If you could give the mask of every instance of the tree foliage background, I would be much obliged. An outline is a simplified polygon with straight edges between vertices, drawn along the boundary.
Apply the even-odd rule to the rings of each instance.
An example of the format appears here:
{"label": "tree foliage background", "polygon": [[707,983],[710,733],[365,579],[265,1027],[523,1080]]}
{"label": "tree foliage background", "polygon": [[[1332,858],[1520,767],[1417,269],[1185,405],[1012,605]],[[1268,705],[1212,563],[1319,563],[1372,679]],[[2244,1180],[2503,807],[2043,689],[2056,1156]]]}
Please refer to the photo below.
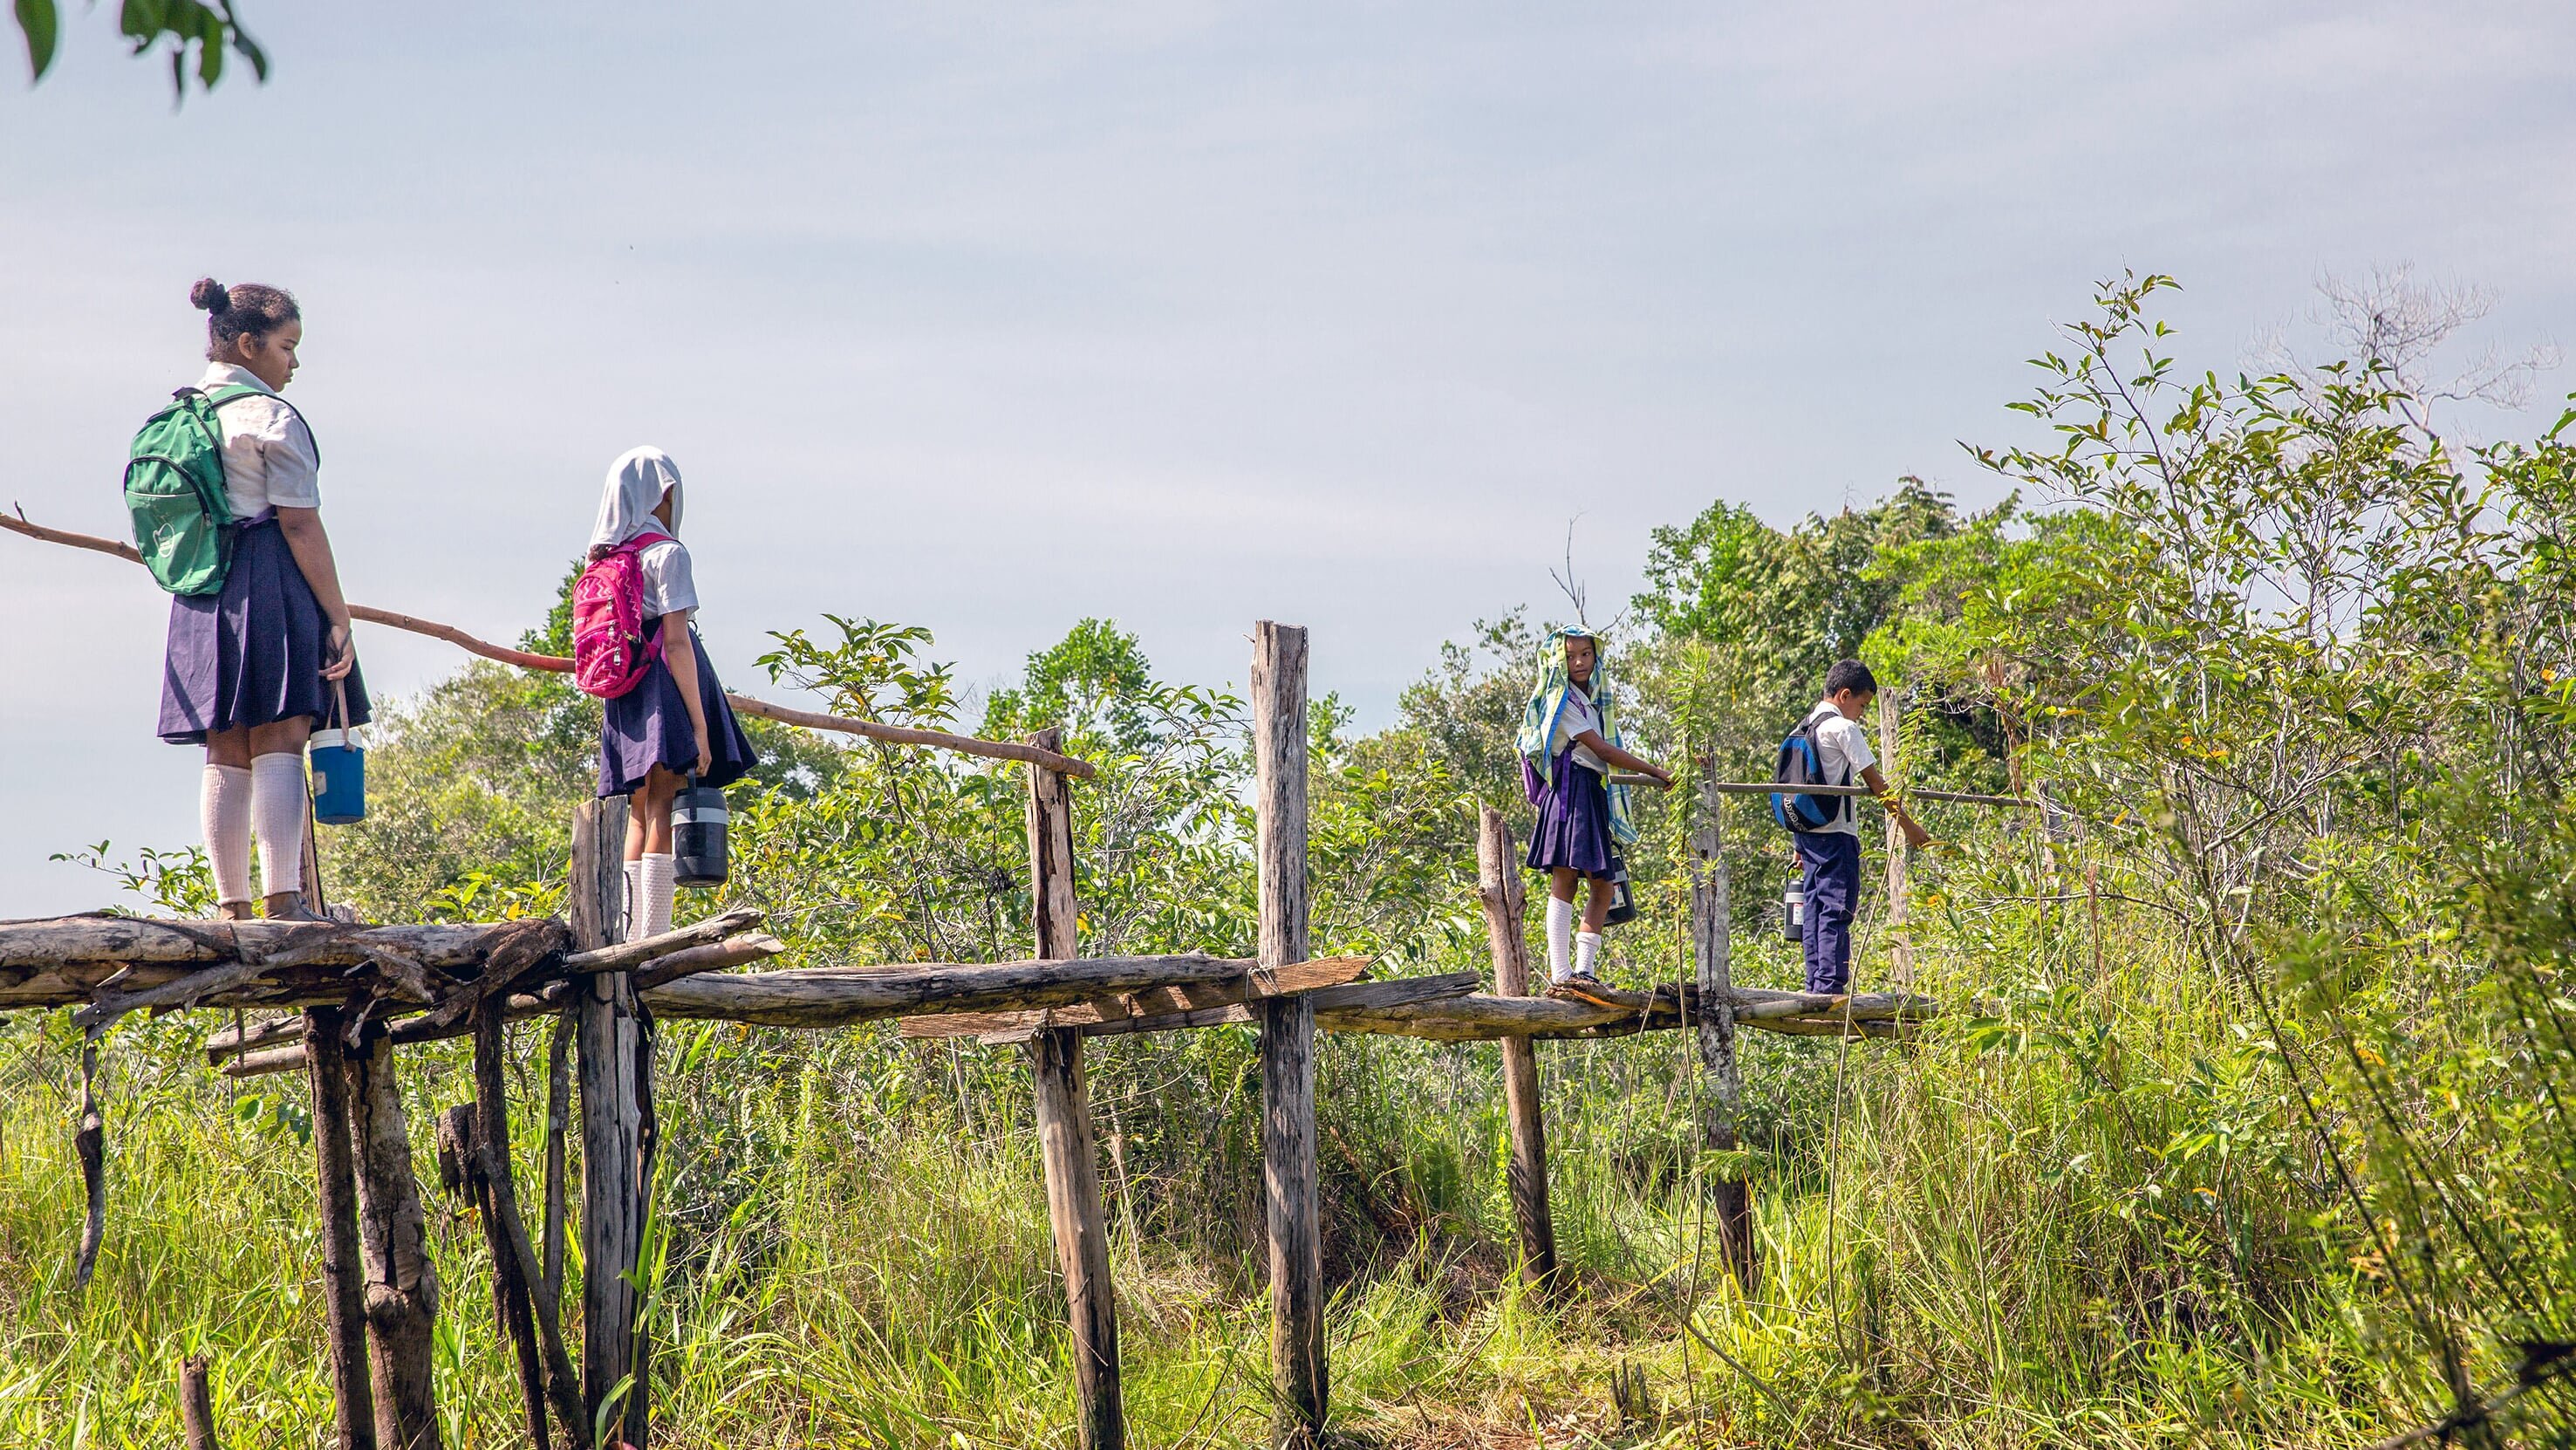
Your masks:
{"label": "tree foliage background", "polygon": [[[1668,1041],[1559,1044],[1547,1056],[1560,1233],[1580,1289],[1555,1312],[1514,1295],[1490,1050],[1328,1036],[1321,1107],[1337,1386],[1390,1433],[1446,1418],[1501,1425],[1598,1401],[1603,1359],[1636,1360],[1662,1389],[1586,1430],[1640,1444],[1707,1425],[1762,1443],[2367,1443],[2424,1424],[2467,1442],[2557,1444],[2576,1434],[2576,1123],[2576,809],[2576,413],[2521,441],[2462,446],[2440,429],[2405,295],[2379,296],[2339,361],[2231,376],[2182,366],[2151,277],[2119,277],[2037,363],[2036,442],[1971,453],[2015,492],[1973,513],[1915,477],[1872,505],[1776,527],[1725,501],[1652,536],[1645,585],[1609,639],[1637,749],[1757,780],[1834,657],[1868,659],[1900,716],[1897,780],[2029,796],[2028,813],[1923,807],[1946,846],[1913,862],[1905,969],[1951,1009],[1902,1052],[1800,1040],[1749,1043],[1747,1119],[1771,1280],[1749,1297],[1706,1272],[1693,1059]],[[963,1046],[691,1024],[664,1035],[668,1335],[678,1345],[665,1410],[680,1436],[740,1444],[779,1418],[905,1444],[1042,1438],[1064,1423],[1044,1225],[1027,1206],[1026,1087],[1010,1057]],[[924,628],[833,616],[777,634],[756,667],[850,715],[1008,736],[1055,724],[1101,774],[1075,791],[1085,949],[1251,951],[1254,933],[1245,707],[1222,686],[1171,681],[1114,621],[1084,619],[983,700],[959,690]],[[735,876],[691,910],[758,904],[806,962],[1019,957],[1031,935],[1018,769],[752,725],[768,762],[735,792]],[[1090,1068],[1108,1156],[1139,1424],[1178,1444],[1260,1396],[1257,1060],[1247,1031],[1103,1039]],[[1314,943],[1398,974],[1482,967],[1471,832],[1480,804],[1527,821],[1509,744],[1550,620],[1519,609],[1450,644],[1375,732],[1328,696],[1312,705]],[[557,905],[570,809],[592,789],[595,708],[558,681],[473,665],[388,716],[368,821],[329,837],[334,888],[379,918],[488,918]],[[1641,800],[1640,923],[1613,936],[1614,971],[1635,980],[1684,974],[1687,801]],[[1751,802],[1726,815],[1740,982],[1794,985],[1794,950],[1772,931],[1785,848]],[[128,1089],[183,1105],[187,1041],[140,1027],[110,1043]],[[0,1171],[0,1262],[35,1262],[43,1174]],[[215,1095],[242,1144],[293,1129],[288,1097]],[[183,854],[124,867],[129,885],[177,905],[201,891]],[[1864,983],[1899,971],[1884,894],[1873,889],[1862,929]],[[101,1282],[138,1324],[162,1313],[112,1250]],[[71,1343],[39,1292],[11,1309],[23,1344]],[[66,1422],[0,1390],[0,1420],[60,1439]],[[13,1072],[37,1073],[46,1043],[15,1026]],[[221,1135],[168,1158],[219,1160]]]}

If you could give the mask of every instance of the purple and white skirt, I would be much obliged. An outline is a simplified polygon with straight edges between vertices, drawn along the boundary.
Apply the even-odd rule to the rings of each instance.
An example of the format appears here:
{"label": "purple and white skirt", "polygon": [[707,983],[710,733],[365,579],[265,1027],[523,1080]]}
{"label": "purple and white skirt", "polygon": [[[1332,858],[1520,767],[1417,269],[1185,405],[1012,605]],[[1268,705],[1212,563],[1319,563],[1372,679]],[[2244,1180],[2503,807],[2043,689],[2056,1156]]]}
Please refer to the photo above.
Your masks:
{"label": "purple and white skirt", "polygon": [[[365,724],[371,709],[360,670],[354,666],[339,688],[321,678],[329,625],[274,518],[241,527],[224,587],[217,595],[173,597],[168,629],[158,734],[170,744],[202,744],[211,733],[305,717],[318,729]],[[345,721],[338,700],[345,693]]]}
{"label": "purple and white skirt", "polygon": [[[598,796],[605,797],[637,791],[655,764],[686,778],[696,758],[694,733],[684,698],[665,658],[656,657],[647,675],[625,694],[604,702]],[[742,777],[760,759],[736,719],[695,628],[691,630],[702,707],[709,730],[711,769],[696,783],[721,788]]]}
{"label": "purple and white skirt", "polygon": [[1606,786],[1600,773],[1575,763],[1570,748],[1553,761],[1552,778],[1537,802],[1538,812],[1525,862],[1533,871],[1570,868],[1586,876],[1610,876],[1613,846]]}

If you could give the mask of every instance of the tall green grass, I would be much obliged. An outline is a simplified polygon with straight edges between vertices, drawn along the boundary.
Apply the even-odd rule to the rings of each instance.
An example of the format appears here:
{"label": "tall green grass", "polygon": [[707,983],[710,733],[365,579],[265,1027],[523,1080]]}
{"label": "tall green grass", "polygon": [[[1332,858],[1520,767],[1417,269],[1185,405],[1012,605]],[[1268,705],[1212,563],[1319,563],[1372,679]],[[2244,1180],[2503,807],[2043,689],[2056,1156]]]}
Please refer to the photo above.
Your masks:
{"label": "tall green grass", "polygon": [[[2030,910],[1999,909],[1924,924],[1922,984],[1964,1011],[1905,1047],[1747,1036],[1744,1052],[1765,1277],[1748,1297],[1715,1268],[1693,1123],[1696,1064],[1680,1033],[1544,1047],[1554,1206],[1571,1289],[1553,1305],[1522,1289],[1514,1269],[1494,1049],[1329,1036],[1321,1092],[1335,1412],[1347,1431],[1388,1444],[2355,1445],[2386,1431],[2366,1312],[2376,1289],[2316,1212],[2315,1172],[2222,989],[2140,923],[2112,919],[2095,973],[2093,939]],[[1010,1051],[901,1041],[883,1027],[827,1035],[674,1023],[661,1032],[659,1222],[669,1245],[653,1289],[657,1434],[679,1447],[1069,1445],[1072,1383],[1023,1072]],[[226,1083],[193,1056],[206,1021],[178,1017],[123,1026],[109,1047],[110,1229],[95,1283],[76,1295],[67,1282],[81,1199],[68,1134],[76,1062],[60,1020],[0,1026],[0,1444],[67,1447],[171,1444],[180,1358],[208,1352],[233,1443],[304,1445],[328,1419],[310,1177],[297,1078]],[[1094,1041],[1092,1070],[1134,1442],[1171,1447],[1261,1444],[1268,1405],[1253,1042],[1246,1031]],[[480,1229],[429,1187],[441,1284],[438,1388],[452,1446],[518,1444],[509,1355],[495,1334]],[[417,1140],[471,1080],[456,1046],[408,1052],[404,1086]],[[1786,981],[1785,954],[1746,931],[1739,978]],[[534,1094],[542,1032],[520,1028],[517,1089]],[[537,1113],[515,1114],[523,1173],[539,1155]],[[1646,1393],[1614,1407],[1611,1378],[1635,1371]]]}

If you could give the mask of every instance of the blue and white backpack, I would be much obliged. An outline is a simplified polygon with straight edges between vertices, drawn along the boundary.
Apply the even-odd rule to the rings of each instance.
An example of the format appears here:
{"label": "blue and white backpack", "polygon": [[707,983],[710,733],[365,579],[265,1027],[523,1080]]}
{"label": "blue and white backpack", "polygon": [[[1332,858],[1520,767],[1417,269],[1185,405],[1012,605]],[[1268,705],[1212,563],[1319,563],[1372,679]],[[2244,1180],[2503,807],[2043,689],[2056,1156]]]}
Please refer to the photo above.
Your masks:
{"label": "blue and white backpack", "polygon": [[[1775,767],[1774,784],[1790,787],[1851,784],[1850,780],[1829,780],[1826,775],[1815,731],[1826,712],[1819,710],[1811,712],[1781,743]],[[1813,833],[1843,823],[1851,809],[1851,797],[1790,792],[1773,793],[1770,797],[1772,812],[1779,825],[1796,834]]]}

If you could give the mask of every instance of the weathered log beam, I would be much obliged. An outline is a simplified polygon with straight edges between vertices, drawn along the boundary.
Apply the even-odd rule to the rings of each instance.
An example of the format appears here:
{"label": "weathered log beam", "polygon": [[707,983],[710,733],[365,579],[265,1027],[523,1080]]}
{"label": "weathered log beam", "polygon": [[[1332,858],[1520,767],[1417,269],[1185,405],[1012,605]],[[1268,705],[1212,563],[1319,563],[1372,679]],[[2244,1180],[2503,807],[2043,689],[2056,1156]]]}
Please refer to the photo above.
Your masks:
{"label": "weathered log beam", "polygon": [[689,947],[718,943],[737,934],[749,932],[765,923],[765,914],[756,908],[739,908],[654,936],[571,953],[562,959],[561,971],[568,976],[634,968]]}
{"label": "weathered log beam", "polygon": [[[1668,1030],[1682,1026],[1685,1013],[1697,1021],[1697,992],[1664,987],[1653,994],[1627,994],[1648,999],[1637,1006],[1607,1006],[1555,998],[1513,998],[1477,995],[1413,1006],[1341,1013],[1329,1024],[1335,1030],[1413,1036],[1446,1041],[1496,1040],[1509,1037],[1554,1038],[1618,1036],[1645,1030]],[[1815,1009],[1803,1014],[1738,1021],[1740,1025],[1787,1035],[1839,1035],[1846,1029],[1843,1011]],[[1900,1027],[1898,1004],[1854,998],[1850,1026],[1853,1036],[1894,1036]],[[1907,1021],[1931,1014],[1923,998],[1909,998],[1901,1006]]]}
{"label": "weathered log beam", "polygon": [[1223,981],[1245,975],[1253,962],[1195,954],[987,963],[931,963],[903,966],[833,967],[695,977],[667,984],[645,995],[644,1001],[657,1017],[668,1019],[719,1019],[789,1027],[834,1027],[925,1012],[982,1012],[1057,1007],[1132,991]]}
{"label": "weathered log beam", "polygon": [[[1077,1028],[1087,1037],[1121,1029],[1122,1024],[1150,1021],[1356,981],[1371,965],[1369,958],[1353,956],[1294,963],[1271,973],[1257,968],[1229,980],[1148,989],[1050,1009],[976,1013],[945,1013],[905,1018],[900,1027],[901,1036],[915,1038],[979,1037],[988,1042],[1019,1042],[1046,1028]],[[1159,1029],[1126,1027],[1127,1031]]]}
{"label": "weathered log beam", "polygon": [[[1463,996],[1473,991],[1479,980],[1476,973],[1466,972],[1374,982],[1355,982],[1315,989],[1301,995],[1314,1011],[1319,1025],[1327,1025],[1337,1010],[1377,1010],[1406,1004]],[[1260,1022],[1266,998],[1256,998],[1202,1009],[1099,1022],[1072,1029],[1084,1037],[1144,1034]],[[982,1037],[983,1043],[999,1044],[1022,1040],[1018,1030]]]}
{"label": "weathered log beam", "polygon": [[435,968],[468,969],[481,961],[485,940],[500,924],[354,926],[331,922],[240,921],[195,921],[87,914],[64,917],[0,921],[0,968],[46,970],[79,964],[108,964],[189,966],[246,960],[280,960],[292,953],[298,964],[343,967],[365,962],[375,947],[389,947]]}
{"label": "weathered log beam", "polygon": [[[98,1031],[126,1012],[145,1008],[327,1005],[346,1001],[348,968],[372,965],[394,997],[420,1005],[447,998],[490,965],[493,952],[530,941],[530,922],[420,926],[355,926],[336,923],[200,922],[127,917],[79,916],[0,923],[0,1009],[68,1007],[80,1008],[80,1026]],[[546,962],[535,975],[549,977],[661,964],[678,955],[731,940],[744,944],[728,953],[700,954],[670,970],[641,972],[646,979],[719,969],[786,950],[774,937],[753,937],[763,914],[744,908],[658,936]],[[206,1049],[215,1059],[293,1035],[297,1028],[266,1022],[236,1038],[229,1030],[210,1039]],[[749,947],[752,939],[774,943],[768,950]]]}
{"label": "weathered log beam", "polygon": [[635,988],[641,993],[683,978],[723,970],[780,955],[789,950],[788,943],[766,933],[750,933],[677,951],[654,959],[632,970]]}
{"label": "weathered log beam", "polygon": [[[776,956],[789,949],[777,938],[757,933],[673,951],[632,972],[637,981],[657,984]],[[284,1045],[246,1051],[219,1062],[220,1070],[228,1077],[246,1078],[299,1069],[304,1059],[299,1027],[295,1032],[252,1033],[252,1041],[283,1040]],[[467,1036],[471,1021],[416,1015],[394,1019],[387,1028],[387,1039],[401,1046]],[[573,984],[568,980],[557,980],[532,993],[514,993],[505,999],[501,1011],[504,1021],[517,1021],[559,1010],[575,1001]],[[209,1040],[207,1049],[210,1060],[232,1051],[230,1029]]]}
{"label": "weathered log beam", "polygon": [[[1244,960],[1191,955],[1000,963],[826,968],[689,977],[643,991],[641,1002],[658,1017],[817,1028],[906,1016],[905,1035],[925,1037],[1014,1033],[1025,1029],[1027,1012],[1053,1008],[1052,1025],[1077,1027],[1085,1036],[1187,1029],[1255,1019],[1230,1008],[1262,997],[1242,986],[1254,965]],[[1680,1027],[1698,1015],[1696,986],[1670,983],[1651,992],[1619,994],[1626,1005],[1610,1006],[1552,998],[1503,998],[1409,985],[1434,978],[1361,985],[1394,989],[1395,995],[1333,996],[1344,987],[1308,989],[1319,1025],[1329,1030],[1415,1036],[1446,1041],[1614,1036]],[[1737,1025],[1785,1035],[1840,1035],[1848,1015],[1855,1036],[1882,1037],[1940,1010],[1932,999],[1897,992],[1836,996],[1734,987]],[[757,936],[677,952],[636,973],[643,980],[683,964],[713,966],[783,950],[773,937]],[[222,1064],[225,1075],[242,1078],[298,1069],[305,1060],[300,1042],[245,1052]],[[1245,994],[1224,1005],[1115,1018],[1108,1003],[1122,997],[1168,1002],[1206,990]],[[541,993],[512,995],[502,1013],[513,1021],[555,1010],[571,999],[570,987],[557,982]],[[463,1029],[411,1016],[391,1023],[389,1039],[405,1045],[463,1034]],[[1309,970],[1329,976],[1362,959],[1328,958],[1278,968],[1280,983],[1304,981]]]}
{"label": "weathered log beam", "polygon": [[306,1028],[301,1014],[276,1016],[224,1029],[209,1036],[204,1046],[208,1066],[220,1066],[227,1060],[253,1050],[301,1039]]}

